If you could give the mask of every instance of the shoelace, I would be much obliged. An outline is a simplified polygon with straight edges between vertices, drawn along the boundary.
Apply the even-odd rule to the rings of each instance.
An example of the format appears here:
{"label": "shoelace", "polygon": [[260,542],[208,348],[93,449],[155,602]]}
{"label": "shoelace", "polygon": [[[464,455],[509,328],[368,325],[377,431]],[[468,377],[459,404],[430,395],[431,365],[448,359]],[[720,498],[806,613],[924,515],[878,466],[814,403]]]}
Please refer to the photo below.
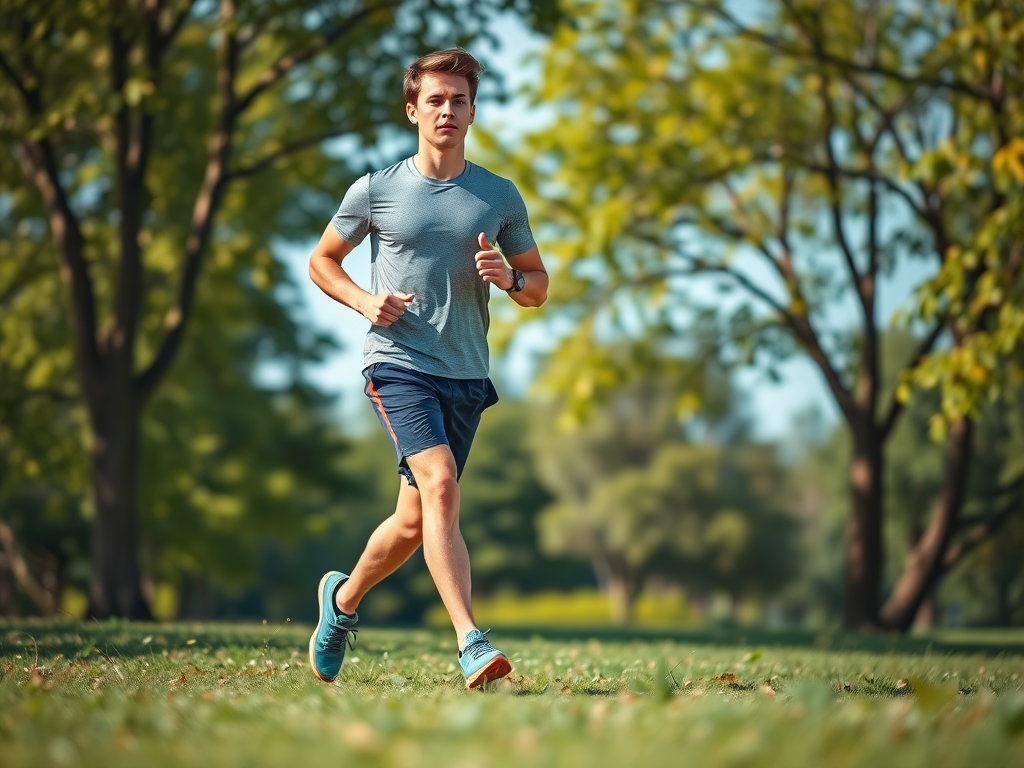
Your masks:
{"label": "shoelace", "polygon": [[[463,657],[467,657],[474,660],[486,653],[494,649],[485,637],[481,637],[465,647],[461,652]],[[491,630],[487,630],[481,634],[485,635]]]}
{"label": "shoelace", "polygon": [[327,636],[324,641],[324,649],[329,652],[334,653],[340,652],[344,646],[347,639],[348,647],[353,651],[355,647],[355,637],[358,633],[358,630],[341,627],[337,625],[332,625],[333,629]]}

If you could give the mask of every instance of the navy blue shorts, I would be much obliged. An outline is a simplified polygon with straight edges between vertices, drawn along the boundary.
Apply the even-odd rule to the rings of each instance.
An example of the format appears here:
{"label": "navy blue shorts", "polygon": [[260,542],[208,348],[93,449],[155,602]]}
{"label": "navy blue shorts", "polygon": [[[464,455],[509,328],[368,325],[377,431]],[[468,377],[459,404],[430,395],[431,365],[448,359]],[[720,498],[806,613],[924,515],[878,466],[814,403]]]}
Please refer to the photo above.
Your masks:
{"label": "navy blue shorts", "polygon": [[366,382],[364,391],[372,402],[377,416],[394,444],[399,463],[399,473],[413,486],[417,485],[405,458],[439,445],[448,445],[454,457],[459,478],[462,474],[483,411],[498,401],[498,395],[489,378],[475,379],[453,379],[431,375],[390,363],[374,363],[362,371]]}

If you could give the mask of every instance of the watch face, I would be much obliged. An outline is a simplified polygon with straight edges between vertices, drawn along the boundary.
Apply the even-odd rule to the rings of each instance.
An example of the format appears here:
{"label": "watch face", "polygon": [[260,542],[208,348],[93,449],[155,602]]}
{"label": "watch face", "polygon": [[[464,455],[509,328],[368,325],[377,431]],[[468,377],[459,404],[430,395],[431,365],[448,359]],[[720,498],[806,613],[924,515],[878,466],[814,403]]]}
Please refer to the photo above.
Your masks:
{"label": "watch face", "polygon": [[523,273],[517,270],[514,274],[514,288],[516,292],[524,290],[525,285],[525,277]]}

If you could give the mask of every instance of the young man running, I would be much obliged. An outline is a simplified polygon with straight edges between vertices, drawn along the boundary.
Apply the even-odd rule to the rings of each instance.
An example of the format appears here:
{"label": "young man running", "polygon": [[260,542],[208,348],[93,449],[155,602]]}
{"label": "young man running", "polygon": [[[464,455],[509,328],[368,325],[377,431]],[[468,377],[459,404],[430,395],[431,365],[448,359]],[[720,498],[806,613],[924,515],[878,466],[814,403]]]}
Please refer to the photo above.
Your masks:
{"label": "young man running", "polygon": [[[429,571],[452,621],[459,643],[459,660],[469,689],[508,674],[512,666],[476,626],[471,609],[470,558],[459,527],[459,481],[482,411],[498,400],[488,376],[488,301],[492,284],[523,307],[540,306],[547,298],[548,277],[530,229],[525,205],[513,183],[465,160],[465,138],[475,116],[475,98],[482,66],[464,50],[453,49],[426,55],[407,68],[404,81],[406,114],[419,133],[417,155],[356,181],[310,257],[310,277],[329,296],[364,315],[371,323],[364,346],[365,391],[396,449],[402,481],[395,512],[375,530],[350,575],[331,570],[322,578],[318,593],[321,617],[308,645],[312,670],[319,679],[331,682],[341,671],[348,633],[355,630],[358,603],[373,586],[397,569],[422,544]],[[343,258],[369,234],[371,241],[371,288],[368,293],[353,282],[342,266]]]}

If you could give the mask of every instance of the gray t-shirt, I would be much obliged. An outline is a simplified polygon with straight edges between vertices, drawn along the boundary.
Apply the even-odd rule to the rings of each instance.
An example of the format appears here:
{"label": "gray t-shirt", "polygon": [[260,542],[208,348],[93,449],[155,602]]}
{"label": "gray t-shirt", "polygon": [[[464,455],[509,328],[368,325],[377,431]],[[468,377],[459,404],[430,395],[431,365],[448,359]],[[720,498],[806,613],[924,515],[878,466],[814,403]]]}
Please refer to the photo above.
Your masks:
{"label": "gray t-shirt", "polygon": [[507,256],[520,255],[535,246],[523,199],[511,182],[467,161],[463,174],[447,181],[422,176],[410,158],[388,168],[362,177],[351,186],[332,221],[339,236],[356,246],[369,234],[371,239],[371,293],[406,291],[416,295],[402,316],[389,327],[371,326],[364,344],[364,366],[387,361],[433,375],[459,379],[482,378],[489,374],[489,357],[487,344],[489,284],[483,282],[476,271],[475,254],[480,249],[477,235],[481,232]]}

